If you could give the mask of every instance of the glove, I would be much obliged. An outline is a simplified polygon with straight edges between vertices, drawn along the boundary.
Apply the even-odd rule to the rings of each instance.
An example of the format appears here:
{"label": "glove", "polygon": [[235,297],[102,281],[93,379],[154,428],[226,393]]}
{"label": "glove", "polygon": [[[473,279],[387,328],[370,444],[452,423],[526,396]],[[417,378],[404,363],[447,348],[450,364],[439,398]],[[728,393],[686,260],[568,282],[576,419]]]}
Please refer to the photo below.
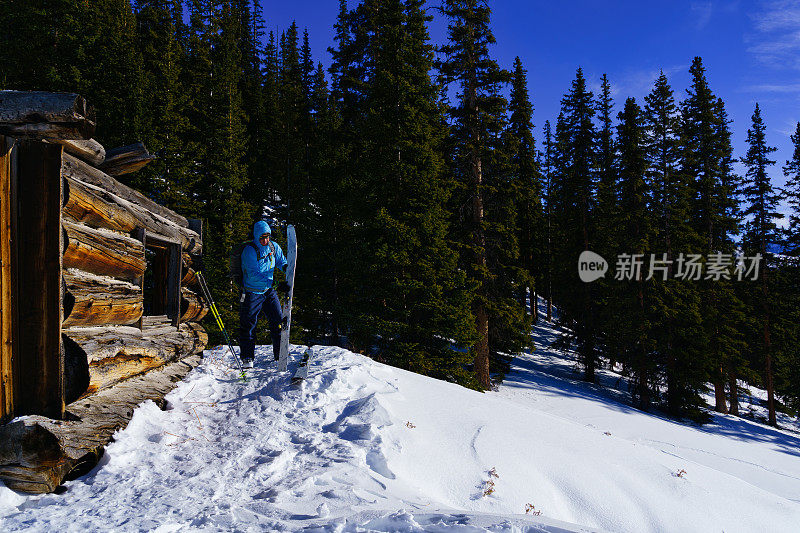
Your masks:
{"label": "glove", "polygon": [[290,291],[291,287],[286,281],[280,281],[277,287],[279,291],[282,291],[287,293]]}

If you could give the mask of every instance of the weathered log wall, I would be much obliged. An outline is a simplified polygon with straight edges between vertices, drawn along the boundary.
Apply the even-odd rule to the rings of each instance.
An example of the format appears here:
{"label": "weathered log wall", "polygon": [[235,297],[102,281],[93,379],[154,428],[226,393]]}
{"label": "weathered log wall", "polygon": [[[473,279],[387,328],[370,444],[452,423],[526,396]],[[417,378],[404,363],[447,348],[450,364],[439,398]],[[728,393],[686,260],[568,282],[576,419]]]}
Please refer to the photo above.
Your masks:
{"label": "weathered log wall", "polygon": [[65,288],[64,317],[62,327],[112,325],[126,325],[138,323],[143,313],[144,305],[141,287],[114,278],[97,276],[78,270],[69,270],[64,273]]}
{"label": "weathered log wall", "polygon": [[[202,253],[202,228],[199,221],[184,218],[110,177],[135,171],[154,159],[141,143],[108,151],[92,138],[95,118],[84,100],[75,94],[0,92],[0,364],[0,478],[10,487],[31,492],[51,492],[68,474],[83,471],[82,465],[93,465],[113,432],[127,423],[136,405],[147,398],[160,402],[174,380],[181,379],[196,363],[209,338],[198,322],[205,317],[209,306],[198,296],[197,276],[192,264]],[[22,173],[17,176],[25,185],[14,200],[10,153],[3,132],[29,138],[15,141]],[[169,316],[145,316],[144,279],[153,280],[151,303],[162,293],[168,304],[160,307]],[[161,261],[148,267],[147,250],[156,250]],[[32,414],[19,423],[1,425],[9,417]],[[12,358],[21,345],[27,356]],[[15,238],[14,227],[23,227],[26,231]],[[22,316],[34,326],[19,327]],[[65,403],[70,416],[64,418]]]}
{"label": "weathered log wall", "polygon": [[[76,220],[85,220],[89,216],[94,217],[98,224],[105,220],[114,220],[100,213],[112,213],[111,204],[115,204],[129,213],[134,219],[133,226],[142,228],[166,241],[179,243],[184,251],[197,255],[203,250],[199,234],[188,228],[188,221],[184,218],[150,200],[136,191],[123,185],[101,171],[66,153],[63,159],[62,175],[68,179],[71,196],[73,187],[82,200],[73,202],[67,197],[67,206]],[[100,204],[94,209],[87,207],[95,200]],[[130,227],[131,221],[124,221],[125,226]],[[80,215],[81,209],[90,214]],[[82,187],[89,190],[78,191]],[[73,184],[70,180],[77,182]]]}
{"label": "weathered log wall", "polygon": [[128,280],[133,280],[142,276],[146,267],[144,247],[140,241],[108,231],[95,230],[84,225],[75,224],[64,221],[65,239],[64,268],[78,268],[97,275],[112,276]]}

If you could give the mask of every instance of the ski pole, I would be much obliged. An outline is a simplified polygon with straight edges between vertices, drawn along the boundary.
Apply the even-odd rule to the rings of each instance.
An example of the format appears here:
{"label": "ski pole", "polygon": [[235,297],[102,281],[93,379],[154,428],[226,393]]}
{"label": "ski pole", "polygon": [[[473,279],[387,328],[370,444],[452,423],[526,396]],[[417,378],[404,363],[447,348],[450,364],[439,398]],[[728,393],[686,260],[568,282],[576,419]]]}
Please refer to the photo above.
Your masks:
{"label": "ski pole", "polygon": [[197,271],[197,276],[204,296],[207,301],[218,326],[221,330],[231,353],[232,354],[240,372],[244,377],[244,371],[241,365],[239,358],[233,349],[231,340],[225,328],[212,296],[201,271]]}

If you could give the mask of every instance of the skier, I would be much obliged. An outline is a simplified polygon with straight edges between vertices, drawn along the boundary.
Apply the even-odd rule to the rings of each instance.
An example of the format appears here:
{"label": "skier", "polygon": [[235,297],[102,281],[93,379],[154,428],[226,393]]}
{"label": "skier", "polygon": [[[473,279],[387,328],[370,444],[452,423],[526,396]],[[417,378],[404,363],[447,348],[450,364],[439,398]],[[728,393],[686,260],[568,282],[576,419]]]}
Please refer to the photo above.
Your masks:
{"label": "skier", "polygon": [[[241,255],[241,262],[243,278],[243,292],[240,302],[240,356],[244,368],[253,368],[255,345],[255,332],[259,316],[262,311],[267,315],[273,345],[274,357],[277,361],[279,354],[283,319],[279,298],[273,286],[273,274],[276,267],[285,272],[287,261],[281,248],[277,243],[271,242],[271,229],[265,221],[259,221],[254,224],[253,235],[254,246],[245,246]],[[288,292],[289,286],[285,281],[278,284],[278,289]]]}

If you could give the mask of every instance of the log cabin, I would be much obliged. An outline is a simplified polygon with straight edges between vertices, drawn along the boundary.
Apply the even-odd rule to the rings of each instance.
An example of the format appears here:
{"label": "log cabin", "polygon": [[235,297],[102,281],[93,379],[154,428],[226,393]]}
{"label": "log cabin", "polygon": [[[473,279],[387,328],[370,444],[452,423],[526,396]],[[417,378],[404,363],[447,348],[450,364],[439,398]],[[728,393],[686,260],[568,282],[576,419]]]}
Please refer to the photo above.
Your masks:
{"label": "log cabin", "polygon": [[199,220],[185,219],[114,178],[138,170],[154,159],[141,143],[107,151],[93,137],[95,126],[93,110],[80,95],[61,93],[0,91],[0,360],[0,479],[11,489],[34,493],[53,492],[65,479],[73,479],[92,469],[115,431],[126,426],[136,406],[149,399],[163,406],[165,395],[198,363],[209,338],[200,323],[209,310],[201,296],[194,269],[202,257],[202,226]]}

